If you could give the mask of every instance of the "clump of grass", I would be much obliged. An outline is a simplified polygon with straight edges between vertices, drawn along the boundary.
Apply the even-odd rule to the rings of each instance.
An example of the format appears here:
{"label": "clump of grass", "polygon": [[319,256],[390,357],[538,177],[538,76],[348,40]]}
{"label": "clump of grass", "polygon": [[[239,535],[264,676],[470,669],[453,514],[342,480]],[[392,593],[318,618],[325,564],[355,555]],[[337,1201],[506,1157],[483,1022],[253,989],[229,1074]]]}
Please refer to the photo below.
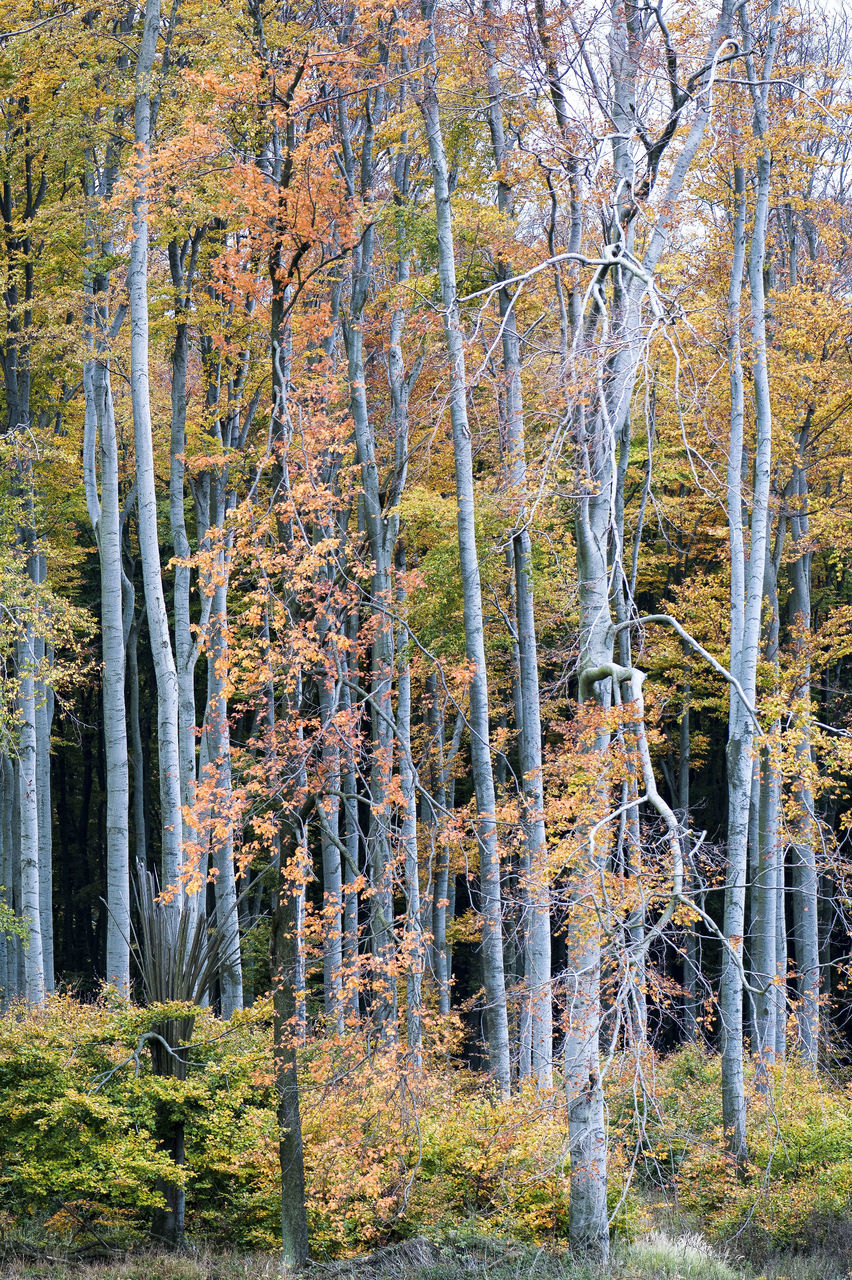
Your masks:
{"label": "clump of grass", "polygon": [[624,1261],[624,1280],[644,1280],[659,1277],[659,1280],[742,1280],[744,1273],[723,1254],[712,1248],[700,1234],[695,1233],[672,1238],[660,1230],[656,1230],[633,1245]]}
{"label": "clump of grass", "polygon": [[322,1269],[326,1277],[333,1276],[335,1280],[468,1280],[475,1276],[479,1280],[579,1280],[586,1280],[586,1271],[572,1264],[565,1251],[461,1230],[433,1240],[418,1237],[384,1248],[366,1257],[356,1257]]}
{"label": "clump of grass", "polygon": [[330,1269],[336,1280],[474,1280],[576,1280],[751,1280],[751,1271],[743,1271],[713,1248],[698,1234],[673,1239],[658,1230],[629,1249],[619,1251],[605,1270],[571,1255],[567,1250],[519,1243],[496,1237],[466,1235],[448,1236],[437,1242],[419,1239],[381,1250],[367,1258],[355,1258]]}
{"label": "clump of grass", "polygon": [[282,1280],[280,1259],[275,1254],[255,1255],[210,1251],[190,1247],[178,1253],[155,1250],[136,1252],[107,1259],[103,1258],[84,1260],[78,1256],[66,1258],[53,1254],[25,1257],[10,1254],[0,1257],[0,1276],[5,1280]]}

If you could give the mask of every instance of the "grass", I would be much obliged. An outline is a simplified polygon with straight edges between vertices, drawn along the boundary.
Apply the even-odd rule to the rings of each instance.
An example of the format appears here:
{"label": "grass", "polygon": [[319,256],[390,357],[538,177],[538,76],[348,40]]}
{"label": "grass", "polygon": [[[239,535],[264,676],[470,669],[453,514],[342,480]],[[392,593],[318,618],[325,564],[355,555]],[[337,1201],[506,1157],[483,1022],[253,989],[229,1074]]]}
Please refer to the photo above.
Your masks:
{"label": "grass", "polygon": [[[699,1234],[671,1236],[657,1229],[628,1248],[620,1246],[606,1272],[573,1258],[565,1251],[481,1236],[449,1236],[437,1242],[417,1238],[372,1254],[333,1264],[312,1263],[306,1280],[848,1280],[852,1273],[849,1257],[822,1250],[807,1256],[779,1255],[764,1260],[760,1268],[711,1248]],[[0,1255],[1,1280],[281,1280],[280,1263],[274,1255],[214,1254],[192,1248],[180,1255],[157,1252],[136,1253],[122,1258],[84,1262],[48,1256],[26,1258]]]}

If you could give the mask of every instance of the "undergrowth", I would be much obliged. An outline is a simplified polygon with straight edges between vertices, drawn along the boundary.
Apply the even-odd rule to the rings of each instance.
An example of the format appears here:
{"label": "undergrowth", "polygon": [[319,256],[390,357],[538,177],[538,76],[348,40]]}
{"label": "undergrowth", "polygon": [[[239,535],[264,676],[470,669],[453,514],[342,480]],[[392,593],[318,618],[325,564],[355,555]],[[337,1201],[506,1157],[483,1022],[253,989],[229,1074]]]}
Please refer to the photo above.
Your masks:
{"label": "undergrowth", "polygon": [[[170,1166],[154,1137],[155,1110],[165,1102],[186,1124],[187,1231],[191,1247],[214,1249],[208,1263],[191,1253],[174,1261],[124,1262],[120,1280],[164,1280],[204,1280],[266,1273],[243,1271],[240,1256],[268,1259],[278,1240],[280,1197],[269,1005],[262,1002],[223,1025],[205,1011],[196,1021],[186,1081],[153,1077],[143,1033],[162,1014],[121,1004],[83,1004],[62,996],[39,1009],[20,1008],[0,1019],[0,1246],[3,1277],[10,1266],[49,1265],[49,1258],[108,1256],[147,1247],[159,1176]],[[341,1259],[363,1254],[395,1246],[403,1269],[408,1249],[433,1250],[416,1275],[444,1280],[471,1273],[457,1232],[473,1232],[479,1242],[475,1274],[501,1280],[500,1259],[511,1255],[535,1277],[583,1276],[562,1252],[568,1229],[568,1143],[564,1095],[524,1092],[502,1103],[475,1074],[449,1065],[447,1044],[436,1041],[422,1073],[413,1074],[397,1053],[368,1053],[363,1042],[354,1037],[306,1046],[300,1063],[310,1236],[313,1256],[331,1268]],[[833,1258],[852,1255],[852,1090],[843,1082],[817,1077],[793,1059],[777,1070],[768,1095],[752,1091],[749,1110],[750,1165],[741,1179],[723,1154],[718,1059],[690,1047],[664,1059],[623,1060],[609,1073],[610,1203],[618,1249],[636,1245],[618,1264],[625,1280],[650,1274],[730,1280],[720,1249],[749,1260],[753,1273],[809,1280],[808,1258],[822,1258],[818,1280],[848,1275]],[[715,1242],[705,1259],[682,1243],[689,1231]],[[92,1280],[113,1280],[109,1261],[91,1271]],[[666,1251],[675,1236],[680,1240],[674,1262]],[[484,1238],[492,1242],[494,1255],[482,1256]]]}
{"label": "undergrowth", "polygon": [[[670,1237],[657,1231],[630,1246],[619,1246],[605,1271],[572,1258],[565,1250],[462,1233],[450,1235],[437,1241],[415,1238],[362,1257],[333,1264],[310,1264],[304,1280],[847,1280],[846,1262],[839,1256],[822,1253],[810,1259],[780,1256],[758,1271],[742,1259],[727,1257],[696,1235]],[[6,1280],[282,1280],[280,1261],[274,1254],[241,1255],[195,1249],[181,1255],[146,1252],[109,1261],[84,1262],[42,1258],[38,1261],[7,1258],[0,1272]]]}

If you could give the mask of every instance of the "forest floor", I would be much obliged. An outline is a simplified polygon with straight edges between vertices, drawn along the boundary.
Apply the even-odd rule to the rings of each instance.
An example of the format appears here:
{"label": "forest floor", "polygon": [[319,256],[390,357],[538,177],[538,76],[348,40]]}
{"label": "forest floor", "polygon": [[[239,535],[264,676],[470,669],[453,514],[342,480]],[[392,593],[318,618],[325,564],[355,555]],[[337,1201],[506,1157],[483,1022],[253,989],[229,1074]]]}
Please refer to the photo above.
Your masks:
{"label": "forest floor", "polygon": [[[629,1247],[618,1246],[606,1272],[572,1259],[566,1252],[493,1238],[450,1237],[438,1242],[414,1239],[367,1256],[329,1264],[310,1263],[308,1280],[848,1280],[852,1275],[852,1257],[823,1250],[808,1255],[778,1254],[755,1265],[729,1251],[715,1250],[698,1235],[670,1237],[657,1230]],[[212,1254],[190,1249],[180,1255],[157,1252],[136,1253],[123,1258],[87,1262],[53,1257],[29,1258],[0,1257],[1,1280],[281,1280],[280,1261],[273,1255]]]}

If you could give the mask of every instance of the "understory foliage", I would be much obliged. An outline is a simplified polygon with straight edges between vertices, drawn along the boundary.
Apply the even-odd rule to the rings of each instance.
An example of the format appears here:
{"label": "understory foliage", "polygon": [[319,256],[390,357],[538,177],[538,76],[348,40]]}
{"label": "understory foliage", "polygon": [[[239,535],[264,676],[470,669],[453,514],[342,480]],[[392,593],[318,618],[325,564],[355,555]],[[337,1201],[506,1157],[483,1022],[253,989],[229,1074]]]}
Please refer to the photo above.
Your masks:
{"label": "understory foliage", "polygon": [[[136,1007],[55,997],[40,1009],[17,1007],[0,1023],[0,1222],[4,1243],[13,1249],[28,1241],[81,1253],[133,1246],[146,1239],[160,1196],[157,1179],[176,1175],[155,1137],[157,1111],[165,1102],[186,1125],[187,1233],[196,1244],[259,1252],[277,1248],[281,1192],[271,1054],[271,1008],[263,999],[225,1024],[203,1010],[196,1019],[185,1080],[152,1074],[148,1036],[153,1025],[181,1012],[177,1006]],[[374,1052],[353,1036],[311,1044],[300,1057],[309,1227],[315,1257],[346,1257],[415,1236],[438,1239],[461,1226],[497,1238],[558,1246],[568,1235],[568,1142],[564,1091],[538,1096],[531,1088],[502,1101],[469,1070],[448,1069],[439,1045],[419,1074],[396,1051]],[[719,1060],[690,1047],[666,1059],[616,1062],[606,1087],[611,1133],[611,1213],[627,1241],[643,1233],[652,1222],[647,1204],[663,1189],[690,1223],[722,1241],[746,1230],[756,1240],[797,1248],[821,1244],[852,1210],[852,1085],[817,1077],[791,1059],[774,1075],[770,1094],[755,1094],[749,1111],[751,1165],[740,1182],[724,1150],[719,1103]],[[618,1203],[628,1166],[636,1171],[629,1198]]]}

